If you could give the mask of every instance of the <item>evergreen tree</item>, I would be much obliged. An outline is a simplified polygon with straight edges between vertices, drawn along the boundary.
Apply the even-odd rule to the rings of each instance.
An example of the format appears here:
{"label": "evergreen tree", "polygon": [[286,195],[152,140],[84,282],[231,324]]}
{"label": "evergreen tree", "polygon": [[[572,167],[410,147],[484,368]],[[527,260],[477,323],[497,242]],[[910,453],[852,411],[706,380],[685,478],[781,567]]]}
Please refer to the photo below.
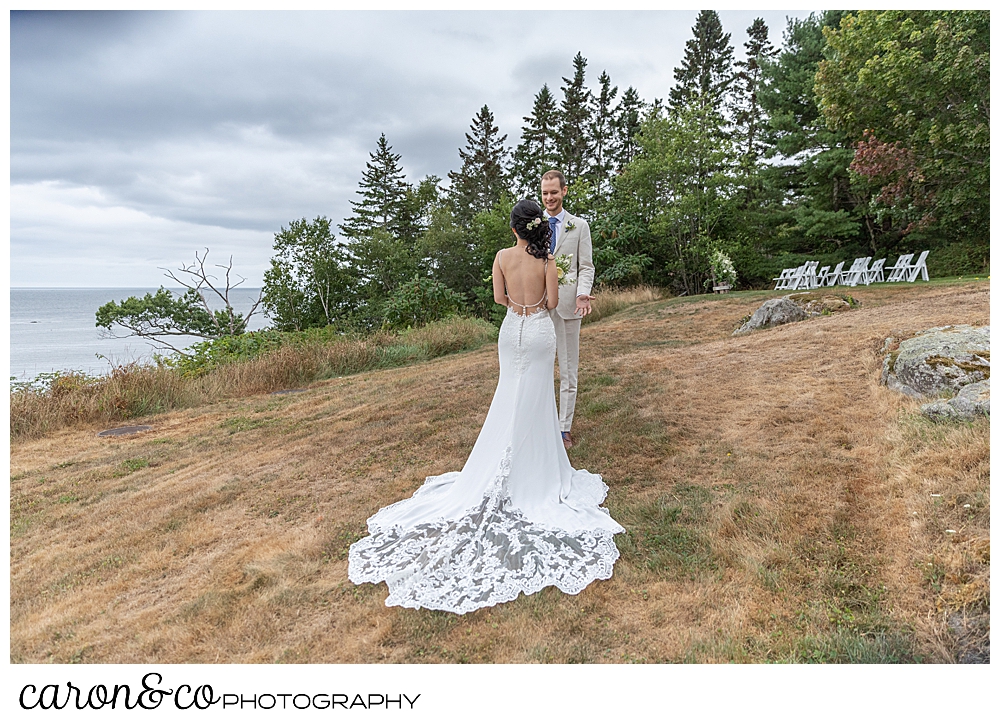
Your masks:
{"label": "evergreen tree", "polygon": [[536,95],[531,115],[523,118],[525,124],[522,128],[521,140],[514,153],[514,177],[518,195],[538,197],[541,175],[546,171],[559,165],[556,143],[558,109],[555,100],[546,83]]}
{"label": "evergreen tree", "polygon": [[350,201],[354,214],[340,225],[341,232],[350,239],[357,239],[378,229],[394,237],[399,237],[404,228],[409,226],[409,221],[406,217],[406,202],[409,186],[406,182],[400,163],[401,155],[393,153],[383,133],[378,140],[376,151],[371,154],[359,185],[360,201]]}
{"label": "evergreen tree", "polygon": [[619,172],[637,155],[638,147],[635,138],[641,127],[644,105],[637,91],[631,85],[623,94],[616,109],[615,120],[615,150],[614,159],[616,167],[614,171]]}
{"label": "evergreen tree", "polygon": [[605,70],[599,77],[600,91],[592,100],[591,122],[588,129],[589,140],[592,156],[591,166],[587,174],[598,197],[603,199],[610,190],[610,176],[615,167],[615,160],[617,155],[616,112],[612,105],[618,92],[617,86],[612,87],[610,77]]}
{"label": "evergreen tree", "polygon": [[858,210],[860,200],[851,195],[848,168],[854,156],[850,138],[844,133],[829,130],[816,102],[815,79],[818,66],[825,54],[824,26],[837,27],[846,11],[833,10],[811,15],[803,20],[790,17],[784,36],[783,50],[773,61],[764,64],[766,81],[759,89],[759,100],[768,120],[764,135],[769,155],[778,154],[788,161],[767,170],[771,183],[781,195],[793,215],[794,226],[777,251],[796,253],[829,253],[864,242],[861,233],[868,228],[870,241],[874,240],[872,224]]}
{"label": "evergreen tree", "polygon": [[732,81],[732,69],[733,49],[730,43],[730,34],[723,34],[721,22],[716,11],[702,10],[697,17],[693,30],[694,37],[686,42],[683,64],[674,70],[675,83],[670,92],[669,100],[672,109],[687,106],[695,96],[702,106],[721,109],[724,98]]}
{"label": "evergreen tree", "polygon": [[559,120],[557,142],[559,166],[570,183],[579,179],[588,171],[591,160],[591,148],[588,137],[587,130],[591,122],[591,93],[585,86],[585,73],[587,61],[579,51],[573,59],[574,70],[573,79],[563,77],[561,113]]}
{"label": "evergreen tree", "polygon": [[359,183],[360,201],[351,201],[354,214],[339,227],[349,241],[345,252],[355,280],[356,304],[351,316],[355,324],[366,328],[378,324],[382,313],[382,306],[399,284],[412,277],[416,270],[417,261],[414,247],[421,232],[419,192],[406,182],[400,163],[401,155],[393,153],[383,133]]}
{"label": "evergreen tree", "polygon": [[457,172],[449,172],[451,187],[449,194],[456,216],[461,224],[468,226],[475,215],[483,210],[491,208],[508,189],[508,165],[509,150],[503,145],[508,136],[499,136],[499,128],[494,125],[494,116],[485,104],[472,121],[471,132],[466,134],[467,146],[459,151],[463,167]]}
{"label": "evergreen tree", "polygon": [[762,137],[762,131],[766,121],[759,98],[759,92],[763,79],[763,64],[769,61],[777,52],[768,39],[768,29],[762,18],[757,18],[747,30],[748,40],[744,45],[746,52],[746,59],[735,63],[737,70],[734,77],[734,88],[735,92],[734,111],[735,140],[739,159],[740,172],[744,179],[745,202],[749,204],[760,194],[758,166],[767,149]]}

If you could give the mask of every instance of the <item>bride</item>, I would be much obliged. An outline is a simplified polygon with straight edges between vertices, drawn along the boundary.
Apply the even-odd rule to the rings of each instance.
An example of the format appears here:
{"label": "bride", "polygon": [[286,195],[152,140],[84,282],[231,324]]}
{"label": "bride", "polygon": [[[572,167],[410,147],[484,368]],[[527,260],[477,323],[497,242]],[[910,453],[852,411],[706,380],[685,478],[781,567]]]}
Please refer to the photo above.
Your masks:
{"label": "bride", "polygon": [[557,267],[548,251],[551,231],[540,206],[527,198],[515,204],[509,219],[517,244],[498,253],[493,266],[494,300],[508,308],[498,336],[500,371],[498,385],[481,432],[462,471],[428,477],[412,497],[387,506],[368,519],[369,536],[351,545],[349,553],[349,579],[356,584],[386,581],[389,592],[386,605],[443,610],[461,614],[514,599],[521,593],[532,594],[551,584],[569,595],[578,593],[595,579],[609,579],[619,554],[612,536],[625,531],[601,506],[608,489],[600,475],[572,468],[560,435],[553,384],[556,335],[547,310],[556,307],[558,297]]}

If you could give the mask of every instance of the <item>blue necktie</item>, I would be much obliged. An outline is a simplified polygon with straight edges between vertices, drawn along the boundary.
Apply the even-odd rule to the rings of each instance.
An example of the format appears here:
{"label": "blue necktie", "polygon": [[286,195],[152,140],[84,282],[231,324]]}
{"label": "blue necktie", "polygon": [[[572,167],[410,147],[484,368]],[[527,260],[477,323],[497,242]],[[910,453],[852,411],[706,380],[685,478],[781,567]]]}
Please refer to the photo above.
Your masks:
{"label": "blue necktie", "polygon": [[558,217],[549,217],[548,222],[551,230],[550,249],[550,253],[554,253],[556,245],[557,238],[556,234],[557,234]]}

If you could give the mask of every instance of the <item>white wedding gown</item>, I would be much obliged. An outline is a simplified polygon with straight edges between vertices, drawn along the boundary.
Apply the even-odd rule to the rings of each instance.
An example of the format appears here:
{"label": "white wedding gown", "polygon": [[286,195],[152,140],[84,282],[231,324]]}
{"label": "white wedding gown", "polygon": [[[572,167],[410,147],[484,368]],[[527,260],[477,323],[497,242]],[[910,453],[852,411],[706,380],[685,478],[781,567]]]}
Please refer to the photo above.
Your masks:
{"label": "white wedding gown", "polygon": [[553,323],[545,309],[522,317],[509,308],[500,330],[498,343],[500,372],[497,388],[481,432],[462,471],[429,477],[412,497],[386,507],[368,519],[369,536],[351,545],[349,553],[349,579],[355,583],[386,581],[389,591],[386,605],[443,610],[461,614],[515,599],[520,593],[531,594],[551,585],[575,595],[596,579],[608,579],[619,554],[612,536],[625,531],[602,506],[608,489],[600,475],[571,468],[560,434],[553,385],[556,339]]}

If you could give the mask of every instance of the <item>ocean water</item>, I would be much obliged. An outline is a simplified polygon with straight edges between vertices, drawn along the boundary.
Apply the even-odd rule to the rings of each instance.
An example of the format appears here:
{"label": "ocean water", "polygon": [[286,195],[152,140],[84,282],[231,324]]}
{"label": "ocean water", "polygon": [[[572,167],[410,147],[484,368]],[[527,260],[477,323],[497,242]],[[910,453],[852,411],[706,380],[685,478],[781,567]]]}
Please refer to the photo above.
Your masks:
{"label": "ocean water", "polygon": [[[120,301],[130,296],[140,296],[157,290],[145,288],[61,289],[13,288],[10,295],[10,375],[18,380],[29,380],[41,373],[70,370],[77,370],[92,374],[103,374],[109,371],[112,363],[119,364],[131,361],[151,361],[156,348],[148,342],[139,338],[114,338],[94,324],[97,308],[110,301]],[[235,310],[245,314],[261,290],[238,288],[229,294]],[[250,320],[249,329],[254,330],[268,326],[269,321],[259,310]],[[200,341],[195,337],[175,337],[170,340],[178,348]],[[115,335],[124,336],[128,330],[113,328]]]}

